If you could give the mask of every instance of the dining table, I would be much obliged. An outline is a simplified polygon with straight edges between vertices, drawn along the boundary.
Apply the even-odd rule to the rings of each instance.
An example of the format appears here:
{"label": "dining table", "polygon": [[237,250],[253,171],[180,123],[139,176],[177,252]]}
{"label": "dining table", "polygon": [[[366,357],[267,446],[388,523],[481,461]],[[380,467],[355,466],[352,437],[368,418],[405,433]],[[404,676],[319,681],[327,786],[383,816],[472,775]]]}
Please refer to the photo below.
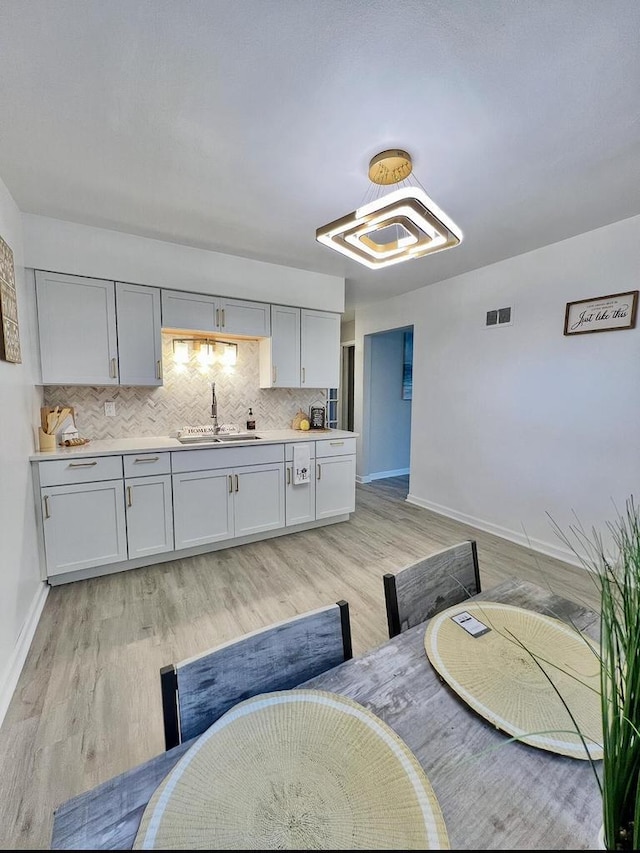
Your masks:
{"label": "dining table", "polygon": [[[598,785],[602,761],[590,761],[551,752],[511,738],[463,701],[433,667],[425,651],[426,621],[405,631],[360,656],[350,659],[299,686],[329,692],[357,702],[388,725],[413,753],[430,782],[442,812],[451,849],[495,850],[502,849],[595,849],[602,820],[602,803]],[[132,849],[149,799],[181,758],[194,744],[195,737],[61,804],[54,813],[51,849]],[[513,577],[471,597],[468,601],[504,603],[566,622],[597,643],[599,636],[599,614],[589,607],[524,580]]]}

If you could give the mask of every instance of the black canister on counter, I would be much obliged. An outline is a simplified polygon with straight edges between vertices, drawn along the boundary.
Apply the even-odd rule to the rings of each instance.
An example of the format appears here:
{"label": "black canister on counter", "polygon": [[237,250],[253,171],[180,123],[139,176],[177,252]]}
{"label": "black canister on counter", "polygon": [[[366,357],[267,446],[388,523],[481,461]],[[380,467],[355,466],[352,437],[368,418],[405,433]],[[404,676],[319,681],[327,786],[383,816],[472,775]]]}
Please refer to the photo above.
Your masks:
{"label": "black canister on counter", "polygon": [[247,430],[255,430],[256,424],[254,416],[252,412],[252,408],[250,406],[249,410],[246,425]]}

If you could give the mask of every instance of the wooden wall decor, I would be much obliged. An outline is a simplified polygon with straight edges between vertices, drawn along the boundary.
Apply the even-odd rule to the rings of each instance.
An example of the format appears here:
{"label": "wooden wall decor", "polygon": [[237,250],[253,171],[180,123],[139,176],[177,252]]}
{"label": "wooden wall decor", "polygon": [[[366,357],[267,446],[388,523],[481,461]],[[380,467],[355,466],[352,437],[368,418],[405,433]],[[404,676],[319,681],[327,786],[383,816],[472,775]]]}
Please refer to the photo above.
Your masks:
{"label": "wooden wall decor", "polygon": [[21,363],[21,355],[19,335],[16,291],[13,252],[6,242],[0,236],[0,358],[13,363]]}

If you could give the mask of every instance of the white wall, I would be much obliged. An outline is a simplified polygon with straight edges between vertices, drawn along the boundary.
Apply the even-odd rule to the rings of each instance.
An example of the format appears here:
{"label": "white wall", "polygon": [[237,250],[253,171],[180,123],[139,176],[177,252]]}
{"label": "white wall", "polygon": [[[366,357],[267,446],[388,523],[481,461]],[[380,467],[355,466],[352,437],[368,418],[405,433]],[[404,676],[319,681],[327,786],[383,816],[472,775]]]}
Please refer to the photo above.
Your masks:
{"label": "white wall", "polygon": [[342,313],[344,309],[345,278],[282,266],[105,229],[88,226],[31,214],[23,214],[25,266],[37,269],[109,279],[229,297],[254,300]]}
{"label": "white wall", "polygon": [[368,402],[368,480],[407,472],[409,468],[411,427],[411,400],[402,400],[402,387],[404,344],[404,330],[396,330],[371,336],[366,340],[370,348],[367,392]]}
{"label": "white wall", "polygon": [[[363,433],[363,335],[385,329],[414,324],[413,419],[409,500],[548,553],[573,560],[552,528],[551,517],[565,530],[578,518],[588,531],[593,525],[607,537],[606,526],[632,493],[640,491],[640,454],[637,443],[640,409],[640,324],[635,329],[565,337],[563,331],[566,302],[636,289],[640,282],[640,217],[635,217],[371,306],[356,312],[356,372],[355,429]],[[489,330],[483,327],[486,310],[511,305],[514,325]],[[367,475],[361,449],[357,475]]]}
{"label": "white wall", "polygon": [[34,347],[35,315],[34,292],[25,286],[21,215],[4,184],[0,179],[0,234],[14,252],[14,258],[22,363],[15,364],[0,360],[0,582],[2,590],[0,597],[0,723],[4,716],[32,638],[48,587],[40,580],[34,507],[29,456],[35,449],[34,425],[39,421],[40,396],[34,386]]}

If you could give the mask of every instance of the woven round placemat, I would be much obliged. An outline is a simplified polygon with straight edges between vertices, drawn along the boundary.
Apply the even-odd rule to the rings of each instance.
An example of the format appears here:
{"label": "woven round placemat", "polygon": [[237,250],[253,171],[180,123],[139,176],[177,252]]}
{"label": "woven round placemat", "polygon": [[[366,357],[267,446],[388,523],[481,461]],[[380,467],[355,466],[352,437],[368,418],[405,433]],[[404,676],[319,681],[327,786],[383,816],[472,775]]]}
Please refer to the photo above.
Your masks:
{"label": "woven round placemat", "polygon": [[263,694],[238,704],[217,721],[194,744],[157,789],[146,807],[133,849],[450,849],[441,809],[430,784],[415,756],[389,726],[362,706],[346,698],[328,692],[300,689]]}
{"label": "woven round placemat", "polygon": [[[430,662],[450,687],[476,711],[501,730],[530,745],[579,759],[602,759],[602,719],[601,715],[599,647],[568,624],[532,611],[504,604],[489,602],[464,602],[438,614],[429,621],[424,638],[425,650]],[[451,618],[465,611],[490,628],[489,632],[473,637]],[[585,743],[580,738],[578,731],[582,733]]]}

